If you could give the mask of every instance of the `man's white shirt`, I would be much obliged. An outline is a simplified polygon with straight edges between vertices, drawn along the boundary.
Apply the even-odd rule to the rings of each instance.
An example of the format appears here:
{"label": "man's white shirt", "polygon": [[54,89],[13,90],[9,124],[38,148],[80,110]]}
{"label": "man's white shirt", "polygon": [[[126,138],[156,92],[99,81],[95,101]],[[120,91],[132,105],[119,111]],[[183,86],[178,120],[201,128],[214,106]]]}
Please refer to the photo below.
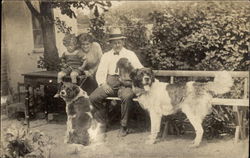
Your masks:
{"label": "man's white shirt", "polygon": [[120,58],[127,58],[131,64],[134,68],[143,68],[143,67],[135,53],[123,47],[121,51],[120,50],[119,55],[114,55],[114,51],[113,49],[103,54],[102,59],[101,57],[100,63],[97,70],[96,74],[96,78],[98,85],[100,85],[106,83],[107,74],[108,75],[112,75],[119,74],[115,71],[116,69],[116,64]]}

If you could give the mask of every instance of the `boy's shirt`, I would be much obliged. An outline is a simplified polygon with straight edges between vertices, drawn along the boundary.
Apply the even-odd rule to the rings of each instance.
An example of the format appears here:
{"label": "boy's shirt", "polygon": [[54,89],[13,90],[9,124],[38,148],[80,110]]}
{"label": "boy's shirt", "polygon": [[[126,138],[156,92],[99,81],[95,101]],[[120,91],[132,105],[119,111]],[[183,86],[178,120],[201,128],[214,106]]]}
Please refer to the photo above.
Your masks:
{"label": "boy's shirt", "polygon": [[65,52],[62,56],[62,60],[64,60],[67,66],[71,67],[73,69],[77,69],[83,65],[83,62],[85,62],[86,58],[85,54],[82,52],[78,50],[75,50],[75,51],[71,53],[67,52]]}

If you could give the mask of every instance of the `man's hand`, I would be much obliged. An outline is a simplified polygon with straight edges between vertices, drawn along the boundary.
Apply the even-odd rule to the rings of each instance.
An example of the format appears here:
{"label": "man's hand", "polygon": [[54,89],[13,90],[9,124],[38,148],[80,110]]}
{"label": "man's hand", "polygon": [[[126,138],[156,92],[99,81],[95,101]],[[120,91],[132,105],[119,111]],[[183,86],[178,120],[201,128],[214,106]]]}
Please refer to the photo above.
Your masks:
{"label": "man's hand", "polygon": [[81,66],[77,68],[80,70],[81,71],[85,70],[84,69],[84,67]]}
{"label": "man's hand", "polygon": [[130,80],[120,80],[123,86],[130,87],[132,87],[132,81]]}
{"label": "man's hand", "polygon": [[101,88],[102,86],[106,94],[110,94],[114,92],[113,91],[111,87],[107,84],[103,84],[102,83]]}
{"label": "man's hand", "polygon": [[85,77],[89,77],[93,75],[88,71],[84,71],[84,74],[87,76]]}

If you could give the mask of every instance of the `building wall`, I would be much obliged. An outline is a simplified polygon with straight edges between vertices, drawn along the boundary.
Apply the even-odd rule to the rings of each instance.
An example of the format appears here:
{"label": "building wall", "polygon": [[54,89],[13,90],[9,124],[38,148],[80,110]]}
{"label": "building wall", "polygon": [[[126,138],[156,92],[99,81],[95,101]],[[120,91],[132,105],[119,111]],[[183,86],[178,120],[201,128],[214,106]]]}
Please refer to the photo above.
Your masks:
{"label": "building wall", "polygon": [[37,65],[37,61],[42,54],[40,53],[33,53],[33,39],[32,30],[31,15],[25,3],[21,1],[5,1],[2,5],[4,14],[2,14],[2,21],[4,24],[3,30],[4,32],[3,40],[5,41],[5,50],[6,58],[3,60],[7,60],[8,68],[8,75],[10,87],[15,91],[17,86],[17,82],[23,82],[23,78],[22,74],[25,73],[39,70],[36,65]]}
{"label": "building wall", "polygon": [[[1,36],[3,42],[1,42],[2,46],[1,47],[2,52],[1,56],[5,58],[1,58],[1,66],[5,66],[2,64],[5,63],[7,69],[9,85],[16,93],[17,83],[19,82],[23,82],[23,78],[22,74],[30,72],[38,71],[42,71],[42,69],[37,68],[37,62],[40,56],[44,56],[42,51],[34,51],[33,35],[32,26],[32,19],[31,14],[25,3],[22,1],[4,1],[2,4],[2,30],[3,34]],[[76,27],[77,27],[75,19],[71,19],[65,16],[61,15],[59,10],[54,10],[54,16],[59,17],[67,23],[72,26],[72,32],[77,32]],[[65,49],[62,44],[62,40],[65,34],[61,33],[58,33],[55,27],[56,37],[56,43],[58,50],[60,56]]]}
{"label": "building wall", "polygon": [[[6,44],[5,46],[6,41],[4,40],[3,39],[5,32],[3,29],[4,28],[4,24],[2,21],[1,25],[1,29],[2,27],[1,32],[1,95],[4,96],[8,95],[8,78],[7,67],[6,48]],[[4,12],[2,12],[2,17],[4,16]]]}

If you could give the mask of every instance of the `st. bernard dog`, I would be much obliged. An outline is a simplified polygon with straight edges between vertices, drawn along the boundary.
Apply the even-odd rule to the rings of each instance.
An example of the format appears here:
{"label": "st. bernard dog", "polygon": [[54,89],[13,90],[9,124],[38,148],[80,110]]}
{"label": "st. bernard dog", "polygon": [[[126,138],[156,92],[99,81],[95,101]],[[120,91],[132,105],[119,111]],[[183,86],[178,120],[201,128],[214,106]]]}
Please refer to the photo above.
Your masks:
{"label": "st. bernard dog", "polygon": [[96,121],[93,117],[92,111],[92,107],[90,102],[87,93],[78,86],[72,83],[68,82],[64,82],[61,87],[60,90],[60,97],[66,102],[67,124],[67,128],[64,142],[70,144],[78,144],[87,145],[101,142],[102,136],[103,138],[102,133],[100,128],[101,124]]}
{"label": "st. bernard dog", "polygon": [[148,68],[144,68],[140,69],[135,69],[130,75],[133,85],[133,89],[138,98],[139,104],[145,109],[149,111],[151,122],[151,132],[150,137],[147,143],[152,144],[156,142],[156,138],[158,133],[160,129],[161,120],[162,116],[173,114],[180,110],[185,113],[190,122],[194,128],[196,132],[196,136],[192,145],[190,146],[198,147],[201,142],[203,134],[202,122],[205,116],[210,112],[211,108],[211,102],[213,94],[223,94],[229,91],[233,83],[231,75],[227,72],[223,71],[216,74],[213,82],[202,83],[193,81],[185,83],[179,84],[171,84],[159,81],[155,79],[154,75],[152,70]]}

